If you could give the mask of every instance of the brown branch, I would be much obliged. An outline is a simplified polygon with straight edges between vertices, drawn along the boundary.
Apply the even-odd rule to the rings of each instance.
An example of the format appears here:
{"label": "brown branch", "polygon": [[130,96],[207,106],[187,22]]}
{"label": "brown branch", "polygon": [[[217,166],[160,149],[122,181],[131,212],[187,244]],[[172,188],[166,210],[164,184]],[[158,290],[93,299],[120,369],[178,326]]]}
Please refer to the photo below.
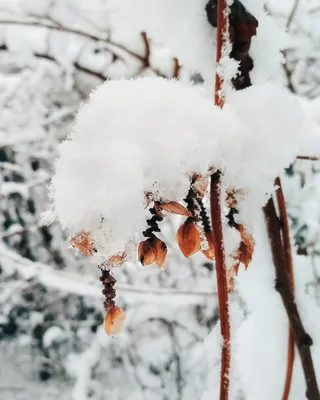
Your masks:
{"label": "brown branch", "polygon": [[220,400],[228,400],[229,378],[231,355],[229,311],[228,296],[228,288],[227,269],[225,261],[225,257],[223,237],[222,227],[220,195],[221,183],[221,173],[218,171],[211,176],[210,199],[210,205],[212,225],[212,233],[214,245],[217,283],[218,298],[220,321],[220,328],[223,339],[221,361]]}
{"label": "brown branch", "polygon": [[294,340],[299,352],[306,382],[307,389],[306,396],[309,400],[320,400],[320,396],[311,354],[310,347],[313,343],[312,339],[304,329],[298,309],[295,300],[291,284],[289,272],[286,267],[286,257],[281,236],[281,223],[276,214],[274,203],[271,197],[264,209],[265,217],[276,275],[276,289],[281,296],[284,306],[286,310]]}
{"label": "brown branch", "polygon": [[[276,191],[277,201],[278,205],[281,224],[282,236],[282,240],[286,265],[287,273],[288,271],[291,287],[291,289],[294,295],[294,273],[291,249],[290,231],[289,224],[288,216],[286,208],[285,200],[280,178],[278,176],[275,180],[275,185],[278,187]],[[289,326],[288,341],[287,370],[285,384],[283,393],[282,400],[287,400],[289,396],[292,379],[294,359],[294,341],[293,332]]]}
{"label": "brown branch", "polygon": [[315,161],[319,161],[320,159],[320,157],[314,156],[300,156],[302,155],[295,157],[300,160],[306,160]]}
{"label": "brown branch", "polygon": [[[228,281],[224,247],[221,213],[221,173],[218,171],[211,175],[210,188],[210,208],[212,227],[212,234],[214,247],[218,298],[219,313],[220,319],[220,329],[223,340],[221,355],[220,388],[220,400],[228,400],[229,396],[229,387],[230,381],[229,377],[231,358],[231,339],[228,294]],[[223,51],[228,36],[228,8],[226,0],[217,0],[217,40],[216,63],[216,69],[221,59]],[[224,98],[222,90],[223,82],[223,78],[220,74],[216,73],[215,78],[215,91],[214,100],[216,105],[222,108],[224,104]]]}
{"label": "brown branch", "polygon": [[[218,65],[221,60],[224,47],[226,43],[226,39],[228,34],[228,11],[227,0],[217,0],[217,33],[216,56],[216,68],[218,68]],[[220,73],[216,73],[215,78],[215,104],[219,106],[219,107],[223,107],[224,101],[222,90],[223,82],[223,78]]]}

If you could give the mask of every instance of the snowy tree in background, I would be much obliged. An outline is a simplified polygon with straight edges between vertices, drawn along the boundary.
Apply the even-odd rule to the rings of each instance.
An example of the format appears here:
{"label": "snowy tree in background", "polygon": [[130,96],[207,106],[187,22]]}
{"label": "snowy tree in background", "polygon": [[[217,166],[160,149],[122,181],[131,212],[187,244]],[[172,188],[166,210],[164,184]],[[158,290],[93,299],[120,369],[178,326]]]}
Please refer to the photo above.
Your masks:
{"label": "snowy tree in background", "polygon": [[[320,370],[316,318],[319,310],[307,295],[317,298],[317,244],[318,230],[317,161],[295,161],[296,156],[317,157],[318,138],[316,89],[307,94],[303,74],[296,72],[309,56],[305,43],[309,38],[302,29],[313,17],[317,5],[266,3],[265,8],[275,16],[278,25],[289,26],[293,39],[285,36],[270,17],[265,15],[261,2],[233,2],[230,22],[233,47],[226,50],[217,71],[219,77],[222,70],[223,110],[213,107],[217,24],[216,1],[134,2],[121,1],[83,2],[56,1],[3,2],[0,22],[2,59],[1,66],[4,116],[1,129],[2,215],[1,276],[3,313],[1,322],[2,338],[1,354],[8,367],[8,373],[1,371],[0,382],[5,398],[121,398],[187,399],[192,397],[219,398],[220,351],[214,279],[212,273],[219,261],[210,262],[218,237],[212,232],[218,224],[208,222],[210,203],[206,185],[212,172],[221,182],[221,214],[217,204],[211,208],[221,215],[226,262],[230,269],[229,284],[236,283],[231,298],[231,351],[230,398],[281,398],[286,377],[288,323],[280,297],[274,288],[274,268],[261,209],[274,191],[274,178],[280,174],[293,229],[292,240],[298,243],[299,257],[293,254],[297,301],[303,324],[313,341],[311,349],[316,372]],[[117,340],[106,338],[101,329],[103,314],[97,264],[122,261],[125,257],[127,261],[122,268],[115,268],[117,301],[127,314],[123,335]],[[50,192],[55,204],[51,217],[57,217],[68,230],[64,235],[56,222],[47,227],[39,217],[47,207],[46,186],[51,179],[53,161],[58,155]],[[298,355],[296,356],[290,393],[292,399],[304,399],[306,387]],[[64,244],[72,239],[73,246],[92,254],[91,263]],[[145,265],[156,261],[161,267],[166,255],[165,271],[152,266],[137,270],[138,254]],[[239,264],[249,264],[254,240],[253,260],[247,271],[234,276]],[[241,17],[248,25],[246,41],[236,40],[243,27]],[[306,95],[313,99],[292,98],[281,86],[287,85],[295,94]],[[209,360],[208,390],[205,394],[206,366],[205,353]],[[316,83],[308,73],[308,86],[316,88]],[[251,88],[235,93],[232,88],[243,89],[253,83]],[[192,77],[204,85],[189,84]],[[215,327],[203,346],[202,342],[214,325]],[[73,132],[61,146],[57,147],[69,132]],[[73,124],[74,114],[83,100],[82,105]],[[106,83],[86,97],[107,78]],[[241,75],[236,76],[239,60]],[[181,83],[169,80],[179,77]]]}

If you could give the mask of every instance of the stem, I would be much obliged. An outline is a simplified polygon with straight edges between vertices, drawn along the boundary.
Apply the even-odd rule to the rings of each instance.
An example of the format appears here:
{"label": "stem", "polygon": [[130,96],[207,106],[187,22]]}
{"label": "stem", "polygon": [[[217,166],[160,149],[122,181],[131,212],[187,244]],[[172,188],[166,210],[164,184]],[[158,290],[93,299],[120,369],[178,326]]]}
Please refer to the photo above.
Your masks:
{"label": "stem", "polygon": [[276,288],[281,296],[290,324],[291,329],[295,343],[298,349],[306,382],[307,390],[306,397],[310,400],[320,400],[320,396],[311,354],[310,347],[313,343],[312,338],[308,335],[303,326],[299,312],[294,298],[294,294],[291,285],[289,272],[286,267],[286,258],[281,237],[281,226],[280,221],[276,214],[274,203],[271,197],[264,208],[265,217],[276,274]]}
{"label": "stem", "polygon": [[[216,266],[216,273],[220,322],[220,329],[223,340],[221,355],[220,390],[220,400],[228,400],[229,394],[229,377],[231,356],[230,326],[228,296],[228,286],[227,271],[225,259],[221,213],[220,195],[221,187],[221,173],[218,171],[211,176],[210,197],[210,207],[212,226],[212,234],[215,254]],[[216,68],[219,69],[219,64],[228,35],[228,11],[227,0],[217,0],[217,35]],[[214,100],[216,105],[222,108],[224,104],[224,97],[222,91],[223,77],[216,71],[215,82],[215,91]]]}
{"label": "stem", "polygon": [[[222,55],[224,46],[225,46],[228,33],[228,11],[227,0],[217,0],[217,34],[216,57],[216,68],[218,68],[218,63],[220,62]],[[215,104],[222,108],[224,104],[224,100],[222,90],[224,80],[220,73],[216,73],[215,80]]]}
{"label": "stem", "polygon": [[[286,268],[289,275],[291,289],[294,296],[294,274],[292,257],[291,250],[291,242],[290,237],[289,222],[286,207],[285,200],[282,188],[281,181],[278,176],[275,180],[275,185],[278,186],[276,193],[280,219],[281,223],[282,236],[282,240],[284,251],[284,255],[286,264]],[[293,332],[289,326],[288,341],[288,345],[287,368],[286,377],[282,400],[287,400],[289,396],[292,379],[294,359],[294,341]]]}
{"label": "stem", "polygon": [[225,262],[225,258],[223,238],[222,227],[220,197],[221,175],[219,171],[218,171],[211,176],[210,199],[210,205],[212,225],[212,233],[214,246],[216,266],[217,286],[221,333],[223,340],[221,360],[220,400],[228,400],[229,380],[230,363],[231,359],[230,350],[230,330],[229,311],[228,298],[227,275],[227,270]]}

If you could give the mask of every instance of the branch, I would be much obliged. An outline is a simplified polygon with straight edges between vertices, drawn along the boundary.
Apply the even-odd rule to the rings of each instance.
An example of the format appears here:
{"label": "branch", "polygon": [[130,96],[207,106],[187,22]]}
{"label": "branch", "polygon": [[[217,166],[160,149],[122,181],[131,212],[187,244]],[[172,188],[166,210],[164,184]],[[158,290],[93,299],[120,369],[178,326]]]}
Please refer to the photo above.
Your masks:
{"label": "branch", "polygon": [[220,197],[221,179],[220,171],[219,171],[211,176],[210,201],[210,205],[213,237],[215,256],[217,283],[218,297],[220,320],[220,328],[223,341],[221,359],[221,363],[220,400],[228,400],[230,363],[231,359],[230,328],[228,294],[227,270],[225,260],[222,226]]}
{"label": "branch", "polygon": [[[97,42],[103,42],[109,46],[108,51],[117,56],[111,48],[115,48],[124,52],[140,61],[142,65],[142,70],[148,68],[157,75],[168,79],[169,77],[162,74],[160,70],[151,66],[150,61],[150,54],[151,56],[150,45],[146,33],[142,33],[141,37],[144,43],[145,49],[145,54],[142,55],[128,48],[122,44],[105,37],[96,35],[76,29],[66,27],[61,25],[57,25],[37,20],[10,20],[2,19],[0,21],[0,25],[15,25],[35,27],[45,28],[46,29],[61,32],[72,34]],[[74,67],[79,70],[95,76],[102,80],[109,79],[105,76],[102,73],[93,71],[75,62]],[[180,68],[176,58],[173,58],[173,77],[177,79]],[[36,53],[35,55],[38,57],[46,58],[50,60],[55,61],[53,57],[49,55]],[[3,47],[7,46],[0,46]]]}
{"label": "branch", "polygon": [[280,294],[288,316],[295,343],[298,349],[306,382],[307,390],[306,397],[310,400],[320,400],[320,396],[311,354],[310,347],[313,343],[312,339],[306,332],[303,326],[295,300],[293,291],[291,285],[289,273],[286,267],[286,258],[283,247],[281,236],[281,225],[276,213],[274,203],[271,197],[264,209],[265,217],[276,274],[276,289]]}
{"label": "branch", "polygon": [[320,159],[320,157],[314,156],[300,156],[302,155],[295,157],[300,160],[306,160],[315,161],[319,161]]}
{"label": "branch", "polygon": [[[284,249],[284,253],[286,264],[286,268],[290,279],[291,289],[294,295],[294,274],[292,257],[291,250],[291,245],[289,223],[286,207],[285,201],[280,178],[278,176],[275,181],[275,184],[278,188],[276,192],[277,200],[278,205],[282,231],[282,240]],[[294,359],[294,339],[292,330],[289,326],[288,341],[287,371],[286,376],[285,385],[283,393],[282,400],[287,400],[289,396],[292,379]]]}
{"label": "branch", "polygon": [[[231,340],[228,295],[228,281],[224,247],[222,226],[220,197],[221,193],[221,173],[218,171],[211,176],[210,191],[210,207],[212,227],[212,233],[215,255],[216,273],[220,322],[220,329],[223,340],[221,355],[220,390],[220,400],[228,400],[229,394],[229,385],[230,381],[229,377],[231,358]],[[217,0],[217,39],[216,64],[217,72],[228,36],[228,9],[227,0]],[[222,88],[224,80],[222,75],[216,72],[215,79],[215,93],[214,97],[215,105],[222,108],[224,104],[224,98]]]}

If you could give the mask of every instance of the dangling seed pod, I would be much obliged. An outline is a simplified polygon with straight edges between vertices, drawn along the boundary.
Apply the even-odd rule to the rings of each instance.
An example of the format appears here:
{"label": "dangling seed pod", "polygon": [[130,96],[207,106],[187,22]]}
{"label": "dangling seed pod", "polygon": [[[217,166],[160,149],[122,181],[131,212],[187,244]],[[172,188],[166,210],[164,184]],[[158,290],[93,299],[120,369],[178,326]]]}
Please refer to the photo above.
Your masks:
{"label": "dangling seed pod", "polygon": [[159,239],[154,235],[153,235],[144,241],[139,244],[138,253],[138,258],[143,266],[151,264],[155,262],[160,267],[162,267],[165,261],[167,253],[167,248],[164,242]]}
{"label": "dangling seed pod", "polygon": [[199,251],[201,247],[201,241],[200,234],[196,226],[193,218],[189,217],[179,229],[176,235],[176,239],[179,246],[181,250],[185,257],[189,257]]}
{"label": "dangling seed pod", "polygon": [[116,279],[113,277],[108,269],[103,269],[101,273],[100,281],[102,282],[104,289],[103,287],[102,293],[105,297],[104,306],[107,312],[106,316],[104,320],[104,329],[108,335],[115,335],[120,333],[125,319],[126,314],[121,308],[116,305],[114,300],[116,296],[116,291],[114,288],[115,282],[116,284]]}

